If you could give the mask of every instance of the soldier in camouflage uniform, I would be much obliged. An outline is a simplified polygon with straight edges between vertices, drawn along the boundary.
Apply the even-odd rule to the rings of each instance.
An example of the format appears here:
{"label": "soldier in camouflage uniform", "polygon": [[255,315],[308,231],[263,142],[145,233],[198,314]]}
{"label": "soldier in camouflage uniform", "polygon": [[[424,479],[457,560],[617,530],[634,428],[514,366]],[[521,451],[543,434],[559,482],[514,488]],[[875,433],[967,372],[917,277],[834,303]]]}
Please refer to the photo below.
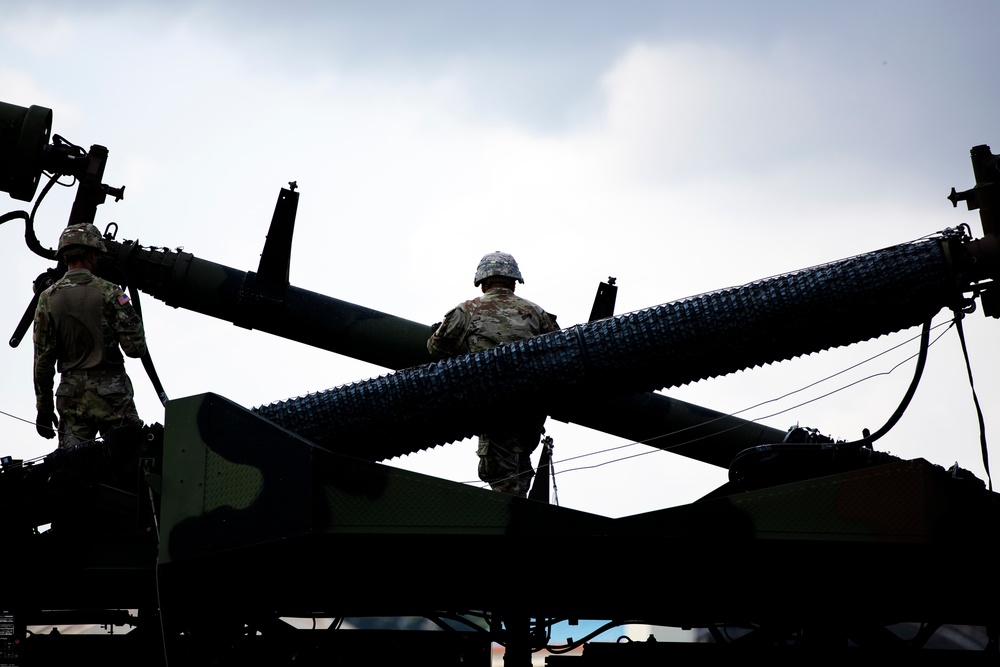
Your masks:
{"label": "soldier in camouflage uniform", "polygon": [[[497,251],[483,256],[474,279],[474,286],[481,287],[483,296],[461,303],[447,314],[427,342],[428,351],[436,359],[475,352],[559,330],[556,318],[535,304],[514,294],[516,282],[524,282],[516,262],[511,255]],[[479,436],[479,477],[497,491],[523,497],[527,495],[533,474],[530,457],[544,431],[545,413],[512,415],[504,425]]]}
{"label": "soldier in camouflage uniform", "polygon": [[[34,317],[34,383],[37,410],[36,429],[42,437],[53,438],[56,432],[53,426],[58,425],[59,448],[68,448],[121,426],[143,426],[134,403],[131,381],[125,371],[122,352],[131,357],[139,357],[147,352],[143,326],[129,299],[117,285],[93,275],[100,253],[106,249],[99,231],[91,223],[67,226],[60,238],[56,256],[68,267],[64,276],[40,294]],[[57,365],[61,376],[53,406],[53,384]]]}

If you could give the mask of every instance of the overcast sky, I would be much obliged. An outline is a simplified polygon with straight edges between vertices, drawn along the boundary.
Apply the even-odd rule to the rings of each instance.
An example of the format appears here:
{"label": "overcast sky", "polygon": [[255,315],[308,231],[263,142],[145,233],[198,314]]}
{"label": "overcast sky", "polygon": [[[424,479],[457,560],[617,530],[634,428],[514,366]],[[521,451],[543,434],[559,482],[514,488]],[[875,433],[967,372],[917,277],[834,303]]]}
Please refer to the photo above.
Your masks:
{"label": "overcast sky", "polygon": [[[296,180],[300,194],[291,269],[291,284],[419,322],[434,323],[453,305],[476,295],[471,278],[481,255],[497,249],[515,254],[526,280],[519,293],[557,314],[563,327],[586,321],[600,280],[618,279],[618,314],[901,243],[965,223],[981,236],[979,217],[946,201],[948,191],[974,185],[969,149],[1000,141],[996,119],[1000,98],[993,73],[1000,6],[994,2],[391,2],[56,2],[7,0],[0,24],[0,102],[53,109],[53,132],[86,148],[96,143],[111,150],[104,182],[127,188],[124,200],[99,207],[97,225],[118,222],[121,238],[174,248],[242,270],[255,270],[279,189]],[[147,300],[143,301],[149,347],[170,398],[214,391],[248,408],[384,374],[383,369]],[[611,517],[689,503],[726,481],[726,471],[550,419],[547,432],[555,438],[558,503]],[[956,462],[985,480],[975,410],[955,330],[936,341],[912,407],[878,448],[947,467]],[[796,423],[843,440],[880,427],[895,410],[912,376],[915,342],[795,396],[739,414],[783,430]],[[821,380],[919,335],[913,330],[837,350],[664,391],[669,395],[725,412],[738,412]],[[30,342],[6,350],[0,396],[2,454],[31,459],[55,447],[35,434]],[[4,260],[0,327],[12,334],[30,298],[32,279],[52,265],[26,249],[18,220],[0,227]],[[990,440],[997,431],[1000,378],[995,342],[1000,325],[979,311],[964,320],[973,370]],[[475,444],[466,440],[388,463],[475,484]],[[57,188],[40,206],[35,229],[43,244],[54,248],[74,192]],[[163,422],[162,407],[137,361],[128,361],[141,417]],[[30,207],[7,197],[7,211]]]}

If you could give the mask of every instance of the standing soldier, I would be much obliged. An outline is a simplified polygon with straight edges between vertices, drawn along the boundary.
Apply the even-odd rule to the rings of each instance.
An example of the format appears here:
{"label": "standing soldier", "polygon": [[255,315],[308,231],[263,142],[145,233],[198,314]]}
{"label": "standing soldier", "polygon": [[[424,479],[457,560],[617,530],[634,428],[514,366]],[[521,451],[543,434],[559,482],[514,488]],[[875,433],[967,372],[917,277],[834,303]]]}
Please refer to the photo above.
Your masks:
{"label": "standing soldier", "polygon": [[[497,251],[484,256],[480,262],[474,278],[474,286],[481,287],[483,296],[464,302],[448,312],[427,343],[428,352],[436,359],[485,350],[500,344],[508,343],[559,330],[556,318],[535,304],[514,294],[516,282],[524,282],[515,259],[509,254]],[[479,436],[479,477],[494,490],[522,497],[528,494],[533,473],[530,456],[538,444],[547,414],[530,412],[502,417],[505,424]]]}
{"label": "standing soldier", "polygon": [[[63,277],[40,294],[34,317],[34,383],[37,410],[36,429],[43,438],[54,438],[58,426],[59,448],[68,448],[122,426],[143,426],[134,404],[131,381],[125,371],[123,353],[130,357],[140,357],[147,352],[143,326],[129,299],[116,284],[93,275],[99,256],[106,248],[99,231],[92,223],[67,226],[59,240],[56,257],[68,267]],[[57,364],[61,377],[53,406],[53,384]]]}

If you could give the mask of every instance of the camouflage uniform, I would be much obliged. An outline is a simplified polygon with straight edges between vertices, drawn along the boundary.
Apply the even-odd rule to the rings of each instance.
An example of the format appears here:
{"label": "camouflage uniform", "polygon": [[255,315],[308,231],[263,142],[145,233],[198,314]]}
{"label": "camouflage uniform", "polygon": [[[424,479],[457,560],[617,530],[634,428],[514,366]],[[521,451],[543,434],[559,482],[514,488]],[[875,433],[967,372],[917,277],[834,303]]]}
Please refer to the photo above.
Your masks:
{"label": "camouflage uniform", "polygon": [[[427,342],[428,351],[436,359],[485,350],[500,344],[508,343],[559,330],[556,318],[533,303],[515,295],[511,288],[491,287],[483,296],[462,303],[448,313]],[[479,435],[479,476],[482,481],[489,483],[494,490],[526,497],[534,471],[529,457],[538,444],[546,417],[545,413],[519,415],[509,420],[508,426],[490,429],[490,433]]]}
{"label": "camouflage uniform", "polygon": [[38,413],[53,412],[53,383],[57,364],[62,378],[56,392],[56,407],[59,415],[59,446],[66,449],[119,426],[142,425],[134,403],[132,386],[124,367],[123,352],[130,357],[139,357],[147,352],[143,326],[129,299],[117,285],[95,276],[84,267],[69,271],[40,295],[34,317],[34,383]]}

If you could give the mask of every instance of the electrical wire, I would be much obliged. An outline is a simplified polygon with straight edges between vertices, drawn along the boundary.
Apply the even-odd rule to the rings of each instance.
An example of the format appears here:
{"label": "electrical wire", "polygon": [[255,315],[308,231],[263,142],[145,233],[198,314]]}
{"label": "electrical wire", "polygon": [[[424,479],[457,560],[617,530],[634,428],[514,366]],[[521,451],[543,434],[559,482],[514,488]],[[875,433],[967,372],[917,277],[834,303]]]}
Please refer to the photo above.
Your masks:
{"label": "electrical wire", "polygon": [[[706,422],[656,436],[650,440],[680,433],[729,417],[738,415],[761,406],[778,401],[820,384],[861,366],[922,337],[922,333],[862,361],[814,382],[775,398],[767,400]],[[773,413],[751,420],[756,421],[771,418],[820,400],[877,377],[889,375],[907,362],[921,355],[917,353],[901,361],[888,370],[872,374],[844,385],[826,393]],[[655,448],[591,465],[566,468],[560,470],[560,474],[582,470],[595,469],[615,463],[643,456],[669,451],[674,448],[684,446],[741,427],[740,425],[713,434],[690,439],[667,448]],[[571,461],[644,444],[648,441],[633,441],[621,445],[562,459],[558,462],[564,464]],[[933,341],[928,343],[928,347],[938,341],[954,323],[950,321],[931,327],[927,331],[945,326],[949,328],[939,334]]]}
{"label": "electrical wire", "polygon": [[642,620],[630,619],[628,620],[612,620],[600,626],[580,639],[571,641],[563,645],[549,645],[545,647],[548,652],[557,655],[564,654],[572,651],[600,635],[616,627],[633,624],[645,624]]}

